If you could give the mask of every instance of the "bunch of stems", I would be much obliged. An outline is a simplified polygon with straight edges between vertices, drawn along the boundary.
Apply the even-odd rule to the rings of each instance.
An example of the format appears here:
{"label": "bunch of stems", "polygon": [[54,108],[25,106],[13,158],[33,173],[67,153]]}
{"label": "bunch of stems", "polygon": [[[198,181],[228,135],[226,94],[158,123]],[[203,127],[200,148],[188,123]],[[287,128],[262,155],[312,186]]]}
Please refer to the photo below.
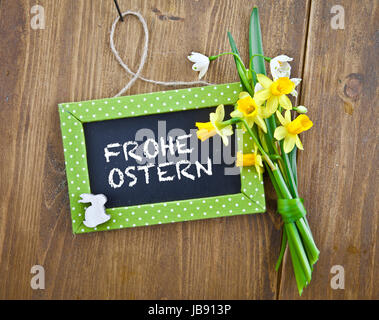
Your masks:
{"label": "bunch of stems", "polygon": [[[274,114],[265,120],[267,128],[267,133],[264,133],[260,128],[254,125],[251,129],[243,118],[233,118],[223,122],[223,125],[235,124],[239,123],[242,124],[254,141],[262,155],[264,160],[265,166],[277,195],[278,199],[284,199],[284,204],[288,203],[290,199],[302,201],[299,196],[297,180],[296,151],[296,147],[288,154],[283,151],[283,141],[278,142],[274,138],[274,133],[277,126],[277,121]],[[282,261],[285,250],[288,245],[299,293],[301,295],[304,287],[308,285],[311,280],[313,265],[317,262],[319,255],[319,251],[316,246],[305,215],[301,215],[295,219],[285,219],[283,230],[281,247],[278,261],[276,265],[276,270],[278,270]],[[228,36],[232,51],[211,57],[211,61],[222,55],[230,54],[234,56],[237,70],[244,90],[254,97],[254,90],[257,80],[256,74],[262,74],[266,75],[265,65],[265,61],[270,61],[269,57],[264,56],[263,51],[258,9],[254,8],[251,15],[249,30],[249,66],[246,68],[241,58],[232,35],[228,31]]]}

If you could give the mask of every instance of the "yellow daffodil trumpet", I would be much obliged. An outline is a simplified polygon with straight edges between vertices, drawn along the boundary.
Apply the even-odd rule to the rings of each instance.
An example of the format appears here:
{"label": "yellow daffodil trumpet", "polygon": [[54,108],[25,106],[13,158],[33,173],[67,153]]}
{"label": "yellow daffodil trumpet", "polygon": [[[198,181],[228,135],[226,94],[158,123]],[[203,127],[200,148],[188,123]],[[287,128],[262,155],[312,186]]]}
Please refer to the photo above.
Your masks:
{"label": "yellow daffodil trumpet", "polygon": [[259,176],[260,180],[264,171],[262,157],[258,152],[258,148],[255,144],[254,153],[246,153],[244,154],[240,152],[237,152],[236,162],[236,166],[239,167],[245,167],[254,166]]}
{"label": "yellow daffodil trumpet", "polygon": [[291,122],[291,118],[290,111],[287,110],[285,113],[285,117],[282,116],[280,112],[277,111],[276,114],[278,119],[282,125],[277,127],[274,133],[274,137],[279,141],[284,139],[283,149],[285,153],[291,152],[295,145],[300,149],[303,150],[303,146],[299,137],[298,134],[305,131],[310,129],[313,125],[312,121],[306,115],[302,114],[292,121]]}
{"label": "yellow daffodil trumpet", "polygon": [[231,113],[231,117],[240,118],[245,119],[247,123],[250,128],[256,123],[266,134],[267,128],[264,119],[263,121],[264,116],[263,112],[262,107],[258,105],[254,99],[246,92],[241,92],[239,96],[239,100],[237,102],[237,106],[236,110]]}
{"label": "yellow daffodil trumpet", "polygon": [[253,153],[244,154],[239,152],[237,152],[236,166],[239,167],[244,167],[251,166],[255,165],[256,161],[256,155]]}
{"label": "yellow daffodil trumpet", "polygon": [[213,126],[211,122],[202,123],[197,121],[195,125],[198,127],[197,136],[201,141],[204,141],[213,136],[217,134],[215,127]]}
{"label": "yellow daffodil trumpet", "polygon": [[285,95],[290,94],[293,90],[295,86],[295,84],[287,77],[283,77],[279,78],[271,84],[270,88],[272,95],[277,96]]}
{"label": "yellow daffodil trumpet", "polygon": [[198,129],[197,134],[198,139],[204,141],[217,134],[221,136],[223,142],[226,147],[229,143],[228,137],[233,134],[233,130],[232,125],[224,125],[223,122],[225,115],[224,105],[219,105],[214,113],[210,113],[210,121],[204,123],[200,122],[196,122],[195,126],[196,125]]}
{"label": "yellow daffodil trumpet", "polygon": [[298,117],[287,125],[287,129],[289,133],[295,134],[299,134],[304,131],[308,130],[313,126],[313,122],[305,115],[299,115]]}
{"label": "yellow daffodil trumpet", "polygon": [[292,103],[287,95],[291,94],[295,95],[295,88],[299,81],[285,77],[281,77],[274,81],[273,81],[266,76],[262,74],[258,74],[257,79],[260,85],[263,89],[256,92],[254,98],[257,103],[261,105],[267,101],[266,105],[267,111],[271,116],[278,109],[279,105],[287,110],[292,110]]}

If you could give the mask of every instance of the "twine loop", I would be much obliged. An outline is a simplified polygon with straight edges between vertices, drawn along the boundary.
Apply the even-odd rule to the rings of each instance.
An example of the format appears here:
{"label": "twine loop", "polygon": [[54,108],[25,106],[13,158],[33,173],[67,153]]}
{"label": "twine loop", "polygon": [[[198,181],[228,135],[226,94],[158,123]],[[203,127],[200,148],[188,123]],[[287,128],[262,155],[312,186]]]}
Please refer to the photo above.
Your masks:
{"label": "twine loop", "polygon": [[143,27],[144,33],[145,34],[144,45],[141,57],[140,64],[136,72],[133,72],[121,58],[118,51],[115,47],[114,40],[114,35],[117,23],[120,21],[120,16],[117,17],[113,23],[110,34],[110,45],[111,49],[117,60],[121,66],[126,72],[133,77],[129,81],[125,86],[115,97],[117,97],[121,95],[133,85],[138,78],[146,82],[160,85],[169,86],[183,86],[201,84],[206,85],[210,85],[210,83],[203,81],[172,81],[168,82],[149,79],[142,77],[141,74],[143,68],[145,64],[148,52],[149,33],[148,29],[147,24],[143,16],[138,12],[131,11],[127,11],[122,13],[122,17],[129,15],[136,16],[139,20]]}

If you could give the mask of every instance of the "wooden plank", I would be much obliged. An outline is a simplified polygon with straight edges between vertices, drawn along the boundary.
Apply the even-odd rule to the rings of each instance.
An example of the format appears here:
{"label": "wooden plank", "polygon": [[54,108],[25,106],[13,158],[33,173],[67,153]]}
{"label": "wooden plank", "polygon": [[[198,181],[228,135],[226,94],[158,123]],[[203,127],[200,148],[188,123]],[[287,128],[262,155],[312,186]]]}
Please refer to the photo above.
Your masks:
{"label": "wooden plank", "polygon": [[[37,3],[44,7],[46,18],[45,30],[33,30],[30,26],[30,10],[36,1],[0,1],[0,33],[3,44],[0,48],[0,110],[1,178],[0,191],[2,195],[0,221],[0,298],[13,299],[88,299],[184,299],[188,298],[227,299],[274,299],[277,294],[277,274],[273,268],[279,251],[280,237],[280,221],[274,211],[275,203],[271,188],[267,188],[268,214],[166,225],[77,236],[72,235],[57,106],[60,102],[101,98],[115,95],[129,78],[115,60],[109,48],[109,29],[117,14],[112,1],[41,0]],[[248,23],[252,5],[251,1],[134,1],[118,0],[122,11],[131,9],[140,11],[148,22],[150,33],[150,50],[143,74],[155,80],[193,80],[197,78],[185,56],[192,50],[212,54],[230,50],[226,34],[227,29],[231,31],[244,58],[248,56]],[[276,7],[264,0],[253,3],[260,8],[266,53],[271,56],[284,52],[295,58],[294,75],[300,73],[306,27],[307,1],[279,1]],[[143,38],[142,27],[132,18],[117,26],[116,44],[122,56],[133,70],[137,69]],[[206,79],[214,83],[238,81],[233,60],[225,57],[213,64]],[[36,264],[44,266],[46,273],[46,290],[32,290],[30,268]],[[138,81],[128,94],[162,90],[162,87]],[[272,21],[279,21],[272,30]]]}
{"label": "wooden plank", "polygon": [[[321,253],[319,261],[316,265],[311,285],[305,290],[302,299],[377,299],[379,295],[377,274],[379,255],[377,243],[379,210],[378,205],[378,172],[376,166],[378,162],[378,108],[377,104],[378,96],[377,86],[378,72],[377,66],[378,56],[378,1],[342,1],[345,17],[344,30],[336,30],[331,27],[331,19],[337,12],[331,14],[331,8],[337,4],[334,0],[326,1],[312,1],[308,42],[304,70],[301,103],[309,108],[309,114],[315,124],[314,128],[303,135],[305,151],[301,153],[299,159],[300,189],[309,210],[309,221]],[[287,263],[283,272],[280,297],[286,299],[298,297],[290,263]],[[345,278],[345,289],[334,290],[331,286],[331,278],[336,275],[330,271],[334,265],[340,265],[344,268]]]}

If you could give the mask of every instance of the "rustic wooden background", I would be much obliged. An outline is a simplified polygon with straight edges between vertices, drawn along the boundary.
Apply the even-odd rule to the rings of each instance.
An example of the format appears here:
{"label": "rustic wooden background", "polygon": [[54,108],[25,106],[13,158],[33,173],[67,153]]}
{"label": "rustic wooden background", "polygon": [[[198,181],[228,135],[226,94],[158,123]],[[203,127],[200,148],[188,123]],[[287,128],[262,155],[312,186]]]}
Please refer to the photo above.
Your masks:
{"label": "rustic wooden background", "polygon": [[[85,100],[114,96],[128,79],[109,49],[109,30],[117,14],[112,0],[20,0],[10,1],[0,0],[0,162],[0,275],[0,298],[7,299],[248,299],[299,299],[289,258],[278,274],[274,269],[280,243],[280,220],[275,212],[275,201],[271,188],[267,187],[268,213],[139,228],[77,236],[72,234],[57,104],[61,102]],[[231,1],[211,0],[154,1],[118,0],[123,11],[131,9],[141,12],[146,19],[151,33],[149,54],[143,74],[150,78],[161,80],[192,80],[196,77],[185,57],[192,49],[209,55],[229,50],[226,31],[232,31],[243,57],[247,58],[248,21],[252,6],[257,5],[260,10],[265,53],[270,56],[286,53],[294,58],[293,75],[304,79],[298,102],[306,105],[315,127],[303,135],[305,150],[299,156],[300,189],[309,210],[309,220],[321,254],[311,284],[300,299],[379,299],[378,211],[378,98],[379,24],[378,1],[330,0]],[[134,17],[117,26],[116,43],[124,59],[136,70],[143,41],[142,27]],[[225,57],[213,64],[206,77],[209,82],[222,83],[238,80],[232,59]],[[46,290],[32,290],[30,268],[36,264],[44,266],[46,273]],[[32,30],[30,9],[36,3],[45,8],[46,25],[44,30]],[[332,265],[342,265],[345,271],[345,290],[333,290],[330,285]],[[337,3],[345,8],[345,30],[331,29],[332,8]],[[164,90],[160,87],[138,81],[128,94]]]}

